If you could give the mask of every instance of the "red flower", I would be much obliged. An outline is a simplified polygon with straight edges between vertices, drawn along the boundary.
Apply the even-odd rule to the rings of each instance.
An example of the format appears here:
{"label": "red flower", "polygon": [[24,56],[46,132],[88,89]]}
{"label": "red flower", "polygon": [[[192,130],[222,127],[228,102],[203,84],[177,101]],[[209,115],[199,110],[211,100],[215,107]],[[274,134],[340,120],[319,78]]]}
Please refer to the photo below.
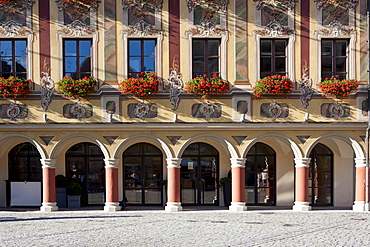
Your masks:
{"label": "red flower", "polygon": [[255,87],[254,85],[253,90],[254,94],[253,97],[257,98],[261,98],[265,95],[279,95],[288,96],[291,92],[292,94],[293,87],[293,83],[288,77],[280,75],[274,75],[272,76],[268,76],[257,81]]}

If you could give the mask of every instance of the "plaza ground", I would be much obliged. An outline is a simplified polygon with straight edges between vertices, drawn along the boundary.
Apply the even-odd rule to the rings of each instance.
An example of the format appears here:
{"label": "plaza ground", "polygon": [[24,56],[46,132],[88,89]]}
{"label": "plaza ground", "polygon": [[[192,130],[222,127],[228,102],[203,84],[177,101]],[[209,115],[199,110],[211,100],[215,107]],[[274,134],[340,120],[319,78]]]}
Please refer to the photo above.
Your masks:
{"label": "plaza ground", "polygon": [[184,211],[175,213],[164,212],[162,207],[154,208],[129,207],[124,210],[112,213],[108,213],[92,208],[83,208],[79,210],[69,210],[46,213],[42,213],[35,209],[0,209],[0,246],[370,246],[369,230],[370,212],[354,212],[349,209],[328,208],[317,209],[307,212],[295,212],[287,208],[264,209],[260,207],[250,207],[250,210],[242,212],[230,212],[224,208],[185,207]]}

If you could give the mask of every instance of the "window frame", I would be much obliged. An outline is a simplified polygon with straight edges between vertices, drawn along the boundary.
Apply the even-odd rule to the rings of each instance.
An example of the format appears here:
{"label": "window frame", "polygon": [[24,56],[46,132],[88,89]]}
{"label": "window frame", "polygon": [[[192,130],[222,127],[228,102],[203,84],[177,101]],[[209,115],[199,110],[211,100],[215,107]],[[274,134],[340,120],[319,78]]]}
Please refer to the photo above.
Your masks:
{"label": "window frame", "polygon": [[[191,72],[192,78],[194,78],[198,76],[203,76],[201,75],[195,75],[197,74],[201,74],[210,76],[214,74],[220,76],[221,72],[221,39],[217,38],[193,38],[192,41],[192,61]],[[195,59],[194,52],[194,41],[205,41],[204,55],[202,56],[196,56],[200,58],[203,57],[204,59],[204,67],[205,71],[197,73],[198,72],[194,72],[194,57]],[[209,42],[210,41],[218,41],[218,49],[217,56],[212,56],[208,54]],[[216,72],[210,72],[209,69],[209,59],[212,58],[218,58],[218,71]]]}
{"label": "window frame", "polygon": [[[67,73],[71,74],[76,73],[77,77],[73,79],[82,79],[87,76],[81,76],[81,74],[90,74],[90,75],[86,77],[93,76],[93,51],[92,46],[93,48],[93,42],[91,38],[64,38],[63,41],[63,76],[66,76]],[[76,72],[70,72],[66,72],[66,58],[68,57],[75,57],[77,58],[76,65]],[[66,51],[65,47],[66,45],[66,41],[76,41],[76,55],[74,56],[66,56]],[[90,59],[90,72],[81,72],[79,64],[80,64],[80,58],[82,57],[89,57]],[[80,42],[82,41],[90,41],[90,56],[81,56],[80,53]]]}
{"label": "window frame", "polygon": [[[29,70],[28,65],[29,67],[28,60],[28,55],[29,57],[28,50],[28,43],[27,39],[10,39],[0,38],[0,42],[5,41],[11,41],[12,53],[12,55],[6,57],[11,57],[12,63],[14,65],[16,65],[16,58],[19,57],[25,57],[26,59],[26,71],[24,72],[14,72],[15,68],[16,70],[16,66],[14,67],[13,65],[12,68],[13,72],[8,73],[4,73],[2,70],[2,68],[0,68],[0,77],[2,77],[7,78],[10,76],[20,77],[19,76],[19,74],[24,74],[25,76],[20,78],[24,78],[27,79],[28,71]],[[17,41],[22,41],[26,42],[26,52],[25,50],[26,55],[24,56],[16,56],[16,47],[15,42]],[[4,74],[9,74],[9,76],[7,77],[4,77]],[[0,61],[2,61],[1,58],[2,57],[0,54]],[[1,48],[1,43],[0,46]]]}
{"label": "window frame", "polygon": [[[276,39],[262,38],[264,39],[260,39],[259,43],[260,48],[259,57],[259,77],[262,78],[273,75],[278,74],[286,76],[288,76],[288,59],[289,55],[288,51],[289,41],[288,39]],[[285,41],[285,55],[283,56],[277,56],[276,53],[275,47],[276,41]],[[267,75],[267,71],[262,72],[262,58],[265,57],[270,57],[271,59],[271,66],[270,73]],[[264,41],[271,41],[271,56],[266,56],[262,55],[262,42]],[[277,72],[276,69],[276,58],[280,58],[278,57],[284,57],[285,59],[285,69],[284,67],[285,72]],[[266,74],[265,76],[262,76],[262,73]]]}
{"label": "window frame", "polygon": [[[341,72],[341,74],[345,73],[345,77],[341,78],[344,79],[349,79],[349,46],[350,40],[348,39],[321,39],[320,45],[321,45],[320,65],[321,76],[320,77],[322,82],[325,78],[329,78],[338,74],[336,70],[336,61],[338,57],[345,57],[345,68],[346,66],[345,72]],[[322,62],[324,57],[331,57],[332,63],[331,76],[323,76],[324,72],[323,71],[323,62]],[[326,41],[331,41],[332,43],[332,55],[330,56],[323,56],[323,50],[322,52],[323,42]],[[346,43],[346,55],[344,56],[337,56],[337,41],[345,41]],[[328,73],[330,72],[325,72]]]}
{"label": "window frame", "polygon": [[[153,38],[128,38],[127,43],[127,68],[128,76],[131,77],[136,77],[131,75],[134,74],[138,74],[142,72],[156,72],[157,74],[157,67],[158,62],[157,60],[158,58],[157,39]],[[140,57],[141,59],[140,67],[141,67],[140,71],[138,72],[130,72],[130,58],[133,57]],[[130,53],[130,41],[140,41],[140,56],[131,56]],[[144,43],[146,41],[153,41],[155,42],[154,51],[154,56],[145,56],[144,51],[145,50]],[[145,57],[154,57],[154,71],[146,71],[144,70],[145,64]]]}

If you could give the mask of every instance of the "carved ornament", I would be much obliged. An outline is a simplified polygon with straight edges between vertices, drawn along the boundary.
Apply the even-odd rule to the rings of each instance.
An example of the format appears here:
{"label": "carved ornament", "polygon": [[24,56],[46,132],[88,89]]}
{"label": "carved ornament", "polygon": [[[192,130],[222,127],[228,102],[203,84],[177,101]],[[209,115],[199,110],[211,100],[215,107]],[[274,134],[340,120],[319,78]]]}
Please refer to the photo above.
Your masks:
{"label": "carved ornament", "polygon": [[122,31],[126,33],[127,33],[128,36],[151,36],[162,33],[161,32],[161,30],[155,29],[154,26],[151,25],[147,23],[143,20],[142,20],[135,24],[136,25],[129,26],[129,28],[125,30]]}
{"label": "carved ornament", "polygon": [[221,36],[225,35],[228,32],[224,29],[214,27],[216,26],[211,21],[207,20],[206,20],[203,22],[195,28],[190,29],[185,32],[191,34],[194,36],[196,35],[208,37]]}
{"label": "carved ornament", "polygon": [[267,25],[266,25],[265,29],[254,30],[254,32],[262,36],[269,36],[273,37],[282,36],[287,36],[295,34],[295,31],[287,27],[282,26],[282,25],[275,20],[273,20]]}
{"label": "carved ornament", "polygon": [[173,64],[173,68],[169,69],[171,70],[170,75],[168,79],[168,83],[170,95],[170,101],[173,106],[173,110],[177,110],[179,104],[181,91],[182,91],[183,84],[181,72],[180,74],[179,69],[178,63],[179,63],[177,55],[174,58]]}
{"label": "carved ornament", "polygon": [[76,103],[72,105],[70,109],[70,113],[76,118],[79,120],[81,120],[82,116],[86,113],[86,111],[82,104],[81,106],[80,100],[79,102],[78,100]]}
{"label": "carved ornament", "polygon": [[88,36],[96,32],[96,30],[94,29],[92,29],[82,22],[78,20],[76,20],[71,23],[71,24],[66,25],[63,29],[59,30],[58,32],[64,35],[73,36]]}
{"label": "carved ornament", "polygon": [[7,109],[6,113],[8,118],[9,118],[13,121],[15,121],[15,119],[20,113],[20,108],[18,104],[16,104],[13,100]]}
{"label": "carved ornament", "polygon": [[207,121],[211,120],[210,119],[210,117],[215,111],[214,106],[213,104],[206,101],[202,103],[199,110],[201,114],[202,113],[205,116]]}
{"label": "carved ornament", "polygon": [[312,87],[312,82],[310,77],[309,76],[309,68],[307,64],[307,61],[304,61],[304,64],[302,70],[302,78],[301,78],[299,86],[300,86],[301,95],[300,99],[303,107],[305,109],[308,107],[309,103],[310,99],[311,100],[314,93],[314,89]]}
{"label": "carved ornament", "polygon": [[352,34],[356,33],[356,30],[351,28],[347,28],[341,24],[341,23],[336,20],[333,20],[328,26],[328,28],[318,29],[320,30],[315,30],[315,32],[325,36],[349,36]]}
{"label": "carved ornament", "polygon": [[162,8],[163,1],[161,0],[122,0],[123,9],[131,9],[136,7],[143,8],[145,4],[153,9],[157,9],[158,10]]}
{"label": "carved ornament", "polygon": [[330,116],[334,118],[336,120],[340,118],[344,115],[344,110],[342,106],[342,105],[337,102],[336,102],[332,104],[330,104],[328,111],[329,109],[329,112]]}
{"label": "carved ornament", "polygon": [[47,110],[49,105],[50,105],[51,99],[51,97],[54,91],[55,84],[53,80],[51,78],[49,74],[50,74],[50,68],[48,68],[48,65],[46,61],[44,61],[44,68],[42,73],[42,77],[40,81],[41,86],[40,90],[41,94],[41,105],[45,112]]}
{"label": "carved ornament", "polygon": [[350,9],[350,10],[354,11],[359,2],[359,0],[334,0],[330,1],[326,0],[314,0],[316,3],[317,9],[325,8],[331,6],[340,6],[346,9]]}
{"label": "carved ornament", "polygon": [[286,8],[290,11],[294,10],[295,4],[299,0],[253,0],[253,1],[255,5],[257,10],[258,10],[262,9],[265,5],[282,6]]}
{"label": "carved ornament", "polygon": [[134,115],[139,118],[143,120],[144,120],[146,115],[149,113],[150,109],[150,104],[142,103],[140,103],[136,105],[134,109]]}
{"label": "carved ornament", "polygon": [[19,23],[12,20],[11,20],[6,23],[2,25],[0,25],[0,35],[3,35],[8,37],[23,36],[27,36],[28,34],[32,34],[32,30],[27,27]]}
{"label": "carved ornament", "polygon": [[268,110],[269,114],[271,115],[273,119],[271,120],[275,121],[282,113],[282,109],[280,105],[276,103],[275,99],[273,102],[271,102],[267,110]]}
{"label": "carved ornament", "polygon": [[186,4],[188,8],[188,11],[191,12],[196,6],[200,6],[203,8],[207,9],[211,9],[220,10],[224,12],[227,10],[228,0],[186,0]]}

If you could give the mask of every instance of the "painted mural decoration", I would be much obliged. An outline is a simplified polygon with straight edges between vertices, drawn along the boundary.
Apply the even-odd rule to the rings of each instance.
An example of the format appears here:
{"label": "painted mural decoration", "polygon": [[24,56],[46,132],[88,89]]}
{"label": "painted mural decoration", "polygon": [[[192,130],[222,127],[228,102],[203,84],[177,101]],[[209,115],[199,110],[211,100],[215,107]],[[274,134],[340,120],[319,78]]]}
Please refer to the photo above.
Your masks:
{"label": "painted mural decoration", "polygon": [[101,1],[99,0],[55,0],[58,6],[59,11],[64,11],[64,24],[68,24],[76,20],[79,20],[84,23],[88,25],[90,25],[90,16],[89,18],[90,13],[95,13]]}
{"label": "painted mural decoration", "polygon": [[2,0],[4,1],[0,1],[0,23],[2,23],[6,22],[10,20],[13,20],[24,25],[26,25],[26,16],[27,18],[26,12],[31,10],[31,8],[34,2],[34,0]]}
{"label": "painted mural decoration", "polygon": [[170,94],[170,101],[173,106],[172,110],[177,110],[178,106],[179,106],[180,96],[183,86],[182,76],[180,72],[179,73],[179,68],[178,64],[179,62],[176,55],[174,59],[169,78],[168,79],[168,87]]}
{"label": "painted mural decoration", "polygon": [[308,107],[309,103],[309,102],[312,98],[315,91],[314,90],[312,87],[312,81],[310,77],[309,76],[309,67],[307,63],[307,61],[303,61],[302,73],[302,77],[299,83],[299,89],[301,93],[300,99],[302,104],[302,106],[305,110]]}
{"label": "painted mural decoration", "polygon": [[44,111],[46,112],[49,106],[51,101],[51,97],[54,91],[55,85],[54,81],[51,79],[50,74],[50,69],[46,61],[44,61],[44,68],[42,73],[42,77],[40,81],[41,89],[40,87],[41,97],[41,105]]}
{"label": "painted mural decoration", "polygon": [[186,4],[188,8],[189,12],[191,11],[198,6],[199,6],[205,9],[212,9],[216,11],[218,11],[220,10],[224,12],[227,10],[228,0],[186,0]]}

